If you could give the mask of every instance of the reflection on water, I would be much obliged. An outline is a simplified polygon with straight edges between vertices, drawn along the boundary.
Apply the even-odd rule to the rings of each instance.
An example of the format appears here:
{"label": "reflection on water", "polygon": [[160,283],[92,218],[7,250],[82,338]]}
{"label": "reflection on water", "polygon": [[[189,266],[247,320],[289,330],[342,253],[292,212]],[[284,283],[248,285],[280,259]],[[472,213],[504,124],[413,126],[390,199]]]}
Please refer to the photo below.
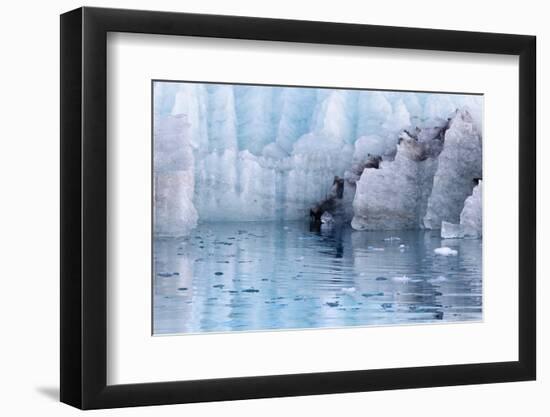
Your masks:
{"label": "reflection on water", "polygon": [[[481,244],[481,240],[442,240],[437,232],[423,231],[379,232],[357,232],[348,227],[310,231],[307,223],[204,223],[183,240],[154,240],[154,334],[161,334],[336,327],[482,320]],[[458,251],[458,256],[442,256],[434,253],[434,248],[447,246]]]}

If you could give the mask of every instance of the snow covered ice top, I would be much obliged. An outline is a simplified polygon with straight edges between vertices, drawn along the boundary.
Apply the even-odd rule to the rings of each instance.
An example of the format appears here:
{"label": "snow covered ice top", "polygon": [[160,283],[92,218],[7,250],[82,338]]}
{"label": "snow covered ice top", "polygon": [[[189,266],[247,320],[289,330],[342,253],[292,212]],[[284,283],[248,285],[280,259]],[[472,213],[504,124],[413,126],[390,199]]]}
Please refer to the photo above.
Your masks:
{"label": "snow covered ice top", "polygon": [[[342,200],[349,221],[353,215],[356,228],[389,228],[440,227],[439,206],[445,207],[445,186],[435,186],[445,178],[445,172],[462,173],[481,172],[481,168],[442,166],[440,155],[448,154],[450,161],[459,151],[445,144],[438,155],[432,155],[420,162],[408,157],[398,142],[407,131],[418,142],[425,142],[457,112],[468,120],[454,134],[458,143],[472,132],[477,136],[481,155],[482,96],[469,95],[311,88],[168,82],[154,82],[155,161],[155,231],[160,234],[183,235],[199,221],[297,220],[307,217],[310,208],[330,196],[335,177],[347,179]],[[380,156],[380,170],[365,169],[374,156]],[[462,206],[447,221],[458,222]],[[453,205],[463,195],[456,192],[450,196]],[[186,123],[170,123],[173,118],[184,118]],[[467,189],[463,200],[472,193],[473,185]],[[394,198],[383,188],[393,187]],[[395,219],[405,213],[404,220]],[[366,218],[380,219],[373,222]]]}

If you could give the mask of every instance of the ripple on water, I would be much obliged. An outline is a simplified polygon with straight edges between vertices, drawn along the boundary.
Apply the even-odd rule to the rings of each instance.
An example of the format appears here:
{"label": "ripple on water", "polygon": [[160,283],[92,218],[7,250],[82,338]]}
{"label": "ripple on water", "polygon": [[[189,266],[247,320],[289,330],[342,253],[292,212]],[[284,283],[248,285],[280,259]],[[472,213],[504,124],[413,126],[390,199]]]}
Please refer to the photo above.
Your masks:
{"label": "ripple on water", "polygon": [[452,243],[456,255],[443,256],[434,250],[444,247],[441,240],[429,232],[419,231],[401,232],[397,235],[384,232],[356,232],[347,227],[311,232],[307,224],[292,221],[286,224],[251,222],[205,224],[199,225],[190,238],[177,240],[161,239],[154,241],[154,333],[161,334],[379,325],[481,320],[482,308],[481,245],[479,240],[457,240]]}

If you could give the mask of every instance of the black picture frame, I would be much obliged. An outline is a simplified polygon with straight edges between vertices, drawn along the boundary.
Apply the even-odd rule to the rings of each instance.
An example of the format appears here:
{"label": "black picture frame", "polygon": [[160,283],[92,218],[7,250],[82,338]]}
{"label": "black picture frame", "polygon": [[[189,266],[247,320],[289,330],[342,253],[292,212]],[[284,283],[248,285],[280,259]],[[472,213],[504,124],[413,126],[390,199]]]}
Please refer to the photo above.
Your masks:
{"label": "black picture frame", "polygon": [[[90,409],[336,393],[534,380],[536,376],[536,68],[536,38],[532,36],[274,19],[83,7],[61,15],[61,310],[61,401],[82,409]],[[107,32],[120,32],[328,44],[514,55],[519,57],[519,330],[519,361],[505,362],[282,375],[119,385],[107,385],[107,95],[106,48]]]}

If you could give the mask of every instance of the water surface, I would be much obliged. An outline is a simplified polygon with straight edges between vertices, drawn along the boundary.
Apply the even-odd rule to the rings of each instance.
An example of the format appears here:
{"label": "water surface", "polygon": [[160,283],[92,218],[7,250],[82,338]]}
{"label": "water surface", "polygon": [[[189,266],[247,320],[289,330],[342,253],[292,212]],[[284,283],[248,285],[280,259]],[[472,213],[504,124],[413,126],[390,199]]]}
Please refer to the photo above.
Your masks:
{"label": "water surface", "polygon": [[[202,223],[188,237],[180,239],[155,239],[154,244],[154,293],[153,334],[166,334],[336,327],[470,321],[482,320],[482,240],[442,240],[436,231],[358,232],[347,226],[310,230],[309,223],[295,222]],[[457,256],[441,256],[433,252],[444,245],[458,251]]]}

